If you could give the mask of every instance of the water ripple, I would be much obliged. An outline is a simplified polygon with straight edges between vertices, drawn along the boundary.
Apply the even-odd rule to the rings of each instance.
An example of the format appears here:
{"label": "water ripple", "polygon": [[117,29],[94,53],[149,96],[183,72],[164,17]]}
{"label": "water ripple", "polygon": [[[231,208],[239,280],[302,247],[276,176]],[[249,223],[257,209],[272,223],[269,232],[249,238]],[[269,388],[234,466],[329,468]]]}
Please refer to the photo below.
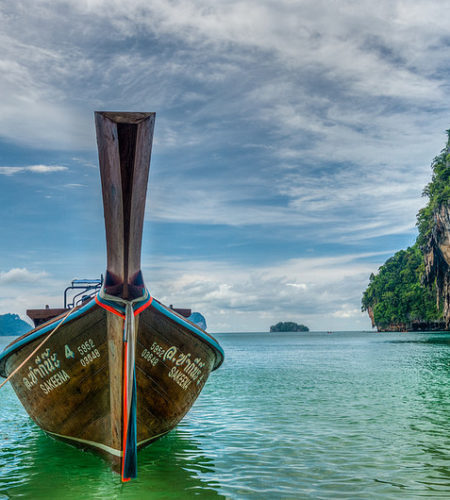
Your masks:
{"label": "water ripple", "polygon": [[227,355],[224,366],[213,374],[193,409],[174,431],[139,454],[139,478],[124,486],[103,460],[49,438],[30,421],[9,386],[3,391],[0,424],[0,498],[116,499],[189,498],[389,499],[450,498],[450,384],[450,335],[420,334],[399,335],[342,333],[331,336],[324,334],[291,335],[229,334],[220,337]]}

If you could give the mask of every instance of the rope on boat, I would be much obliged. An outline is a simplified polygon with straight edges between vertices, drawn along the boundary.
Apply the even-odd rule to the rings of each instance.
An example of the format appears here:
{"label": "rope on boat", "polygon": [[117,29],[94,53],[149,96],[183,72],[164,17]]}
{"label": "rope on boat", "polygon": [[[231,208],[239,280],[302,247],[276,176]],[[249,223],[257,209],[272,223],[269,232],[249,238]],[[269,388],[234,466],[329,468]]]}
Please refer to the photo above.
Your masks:
{"label": "rope on boat", "polygon": [[75,309],[71,308],[65,315],[62,319],[57,325],[47,336],[25,359],[18,367],[16,367],[0,385],[0,389],[28,362],[36,353],[53,335],[65,321]]}
{"label": "rope on boat", "polygon": [[[102,288],[96,297],[96,301],[98,305],[119,316],[124,320],[123,340],[124,344],[123,373],[123,396],[122,443],[122,457],[121,478],[124,483],[132,478],[137,477],[137,436],[136,413],[136,383],[135,360],[136,333],[135,330],[135,317],[139,314],[151,304],[152,298],[146,289],[144,295],[130,301],[114,296],[107,294]],[[125,315],[114,307],[116,304],[125,309]],[[135,311],[133,306],[138,303],[141,303]],[[111,304],[105,304],[102,299]]]}

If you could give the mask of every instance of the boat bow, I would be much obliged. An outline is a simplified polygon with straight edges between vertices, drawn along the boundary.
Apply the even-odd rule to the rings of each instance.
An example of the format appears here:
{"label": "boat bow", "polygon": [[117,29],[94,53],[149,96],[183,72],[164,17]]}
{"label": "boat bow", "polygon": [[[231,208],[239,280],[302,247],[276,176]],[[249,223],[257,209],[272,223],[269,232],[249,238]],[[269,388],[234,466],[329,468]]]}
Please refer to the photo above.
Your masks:
{"label": "boat bow", "polygon": [[155,119],[155,113],[95,112],[95,118],[103,198],[106,234],[107,266],[104,288],[108,294],[126,299],[133,299],[143,295],[144,285],[141,270],[141,251],[146,195]]}

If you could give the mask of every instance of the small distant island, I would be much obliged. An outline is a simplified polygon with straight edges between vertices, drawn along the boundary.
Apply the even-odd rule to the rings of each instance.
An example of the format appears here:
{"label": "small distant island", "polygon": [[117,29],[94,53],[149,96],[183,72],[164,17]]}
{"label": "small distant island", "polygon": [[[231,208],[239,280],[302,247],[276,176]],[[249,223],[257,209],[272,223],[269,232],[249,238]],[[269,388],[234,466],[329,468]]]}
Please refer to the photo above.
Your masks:
{"label": "small distant island", "polygon": [[306,326],[302,324],[298,324],[294,322],[280,322],[275,325],[270,326],[270,332],[308,332],[309,328]]}

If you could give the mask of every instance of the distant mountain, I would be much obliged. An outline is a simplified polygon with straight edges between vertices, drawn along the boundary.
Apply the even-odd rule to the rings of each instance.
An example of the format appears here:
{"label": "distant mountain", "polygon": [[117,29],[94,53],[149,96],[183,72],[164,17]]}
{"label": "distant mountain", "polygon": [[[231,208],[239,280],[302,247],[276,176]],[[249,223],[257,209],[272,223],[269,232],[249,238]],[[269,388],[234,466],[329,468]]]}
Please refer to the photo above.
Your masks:
{"label": "distant mountain", "polygon": [[16,314],[5,314],[0,316],[0,336],[10,336],[21,335],[32,329],[31,325],[20,319],[20,317]]}
{"label": "distant mountain", "polygon": [[196,324],[205,331],[207,328],[206,320],[202,314],[198,312],[193,312],[188,318],[190,321]]}

